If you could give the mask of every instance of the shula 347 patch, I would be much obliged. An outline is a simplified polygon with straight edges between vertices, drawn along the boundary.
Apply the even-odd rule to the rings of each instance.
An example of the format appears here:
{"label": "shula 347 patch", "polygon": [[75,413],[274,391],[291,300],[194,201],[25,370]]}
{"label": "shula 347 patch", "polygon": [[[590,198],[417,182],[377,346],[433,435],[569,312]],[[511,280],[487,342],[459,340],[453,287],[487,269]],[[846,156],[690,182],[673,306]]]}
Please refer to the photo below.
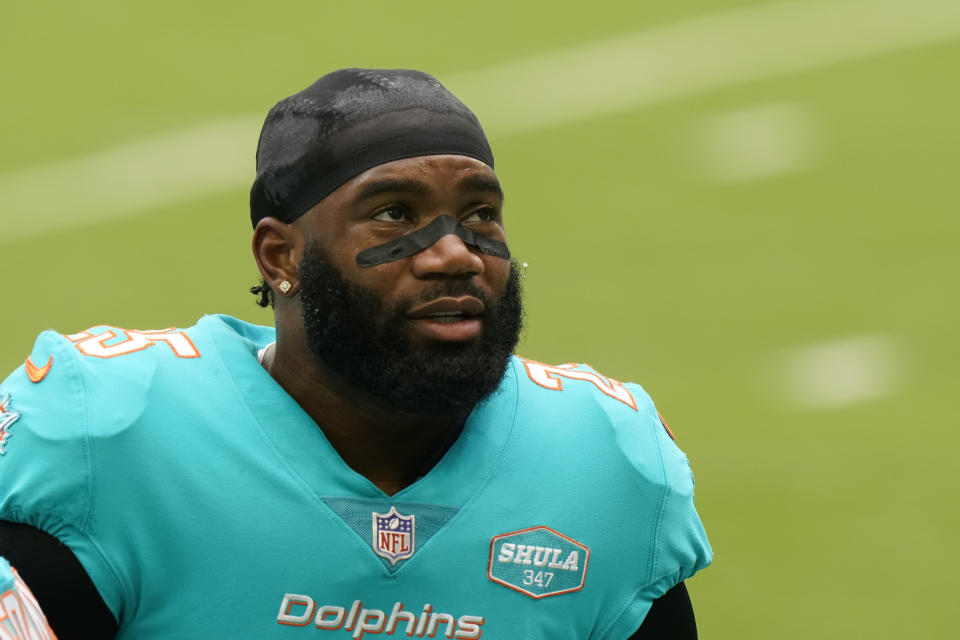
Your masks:
{"label": "shula 347 patch", "polygon": [[490,580],[536,599],[578,591],[584,586],[590,551],[588,547],[546,526],[537,526],[531,528],[502,534],[492,538],[488,574]]}

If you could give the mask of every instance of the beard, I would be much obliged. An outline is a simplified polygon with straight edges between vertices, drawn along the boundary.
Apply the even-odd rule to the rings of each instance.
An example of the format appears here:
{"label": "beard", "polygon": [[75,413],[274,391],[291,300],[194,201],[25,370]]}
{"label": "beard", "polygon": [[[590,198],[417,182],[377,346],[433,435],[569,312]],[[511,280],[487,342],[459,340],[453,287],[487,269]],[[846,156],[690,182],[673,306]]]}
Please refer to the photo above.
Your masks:
{"label": "beard", "polygon": [[[365,391],[398,412],[422,415],[446,415],[465,414],[498,388],[521,332],[523,314],[519,273],[516,263],[512,262],[506,288],[498,298],[491,299],[478,287],[464,280],[439,281],[414,299],[403,299],[388,305],[377,293],[347,281],[316,242],[307,247],[299,271],[302,320],[308,347],[320,363],[352,385]],[[446,296],[473,296],[485,303],[481,336],[469,342],[434,342],[413,346],[407,335],[409,320],[405,313],[419,304]]]}

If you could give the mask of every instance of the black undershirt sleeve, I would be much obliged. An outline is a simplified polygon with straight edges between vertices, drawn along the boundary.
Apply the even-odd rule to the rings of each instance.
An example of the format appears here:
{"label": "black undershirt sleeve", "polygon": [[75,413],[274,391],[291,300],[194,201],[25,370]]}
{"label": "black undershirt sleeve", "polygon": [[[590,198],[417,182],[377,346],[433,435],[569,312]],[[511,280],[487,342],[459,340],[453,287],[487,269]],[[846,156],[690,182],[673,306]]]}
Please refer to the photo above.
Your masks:
{"label": "black undershirt sleeve", "polygon": [[104,640],[114,638],[118,627],[111,613],[83,568],[70,549],[52,536],[31,526],[0,520],[0,554],[14,566],[36,598],[58,640]]}
{"label": "black undershirt sleeve", "polygon": [[655,601],[639,629],[627,640],[697,640],[697,632],[694,614],[690,598],[684,583],[681,582]]}

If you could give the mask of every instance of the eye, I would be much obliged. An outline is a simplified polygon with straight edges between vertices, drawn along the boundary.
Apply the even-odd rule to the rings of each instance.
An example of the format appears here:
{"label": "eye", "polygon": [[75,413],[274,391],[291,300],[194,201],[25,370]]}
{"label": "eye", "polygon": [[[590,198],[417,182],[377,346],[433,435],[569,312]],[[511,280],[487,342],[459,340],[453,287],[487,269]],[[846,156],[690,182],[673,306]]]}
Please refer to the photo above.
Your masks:
{"label": "eye", "polygon": [[392,205],[384,208],[377,212],[372,218],[374,220],[389,222],[401,222],[409,219],[409,216],[404,208],[396,205]]}
{"label": "eye", "polygon": [[495,222],[498,218],[498,212],[494,209],[490,207],[483,207],[483,208],[476,210],[464,218],[462,222],[467,223],[474,222],[472,223],[481,222]]}

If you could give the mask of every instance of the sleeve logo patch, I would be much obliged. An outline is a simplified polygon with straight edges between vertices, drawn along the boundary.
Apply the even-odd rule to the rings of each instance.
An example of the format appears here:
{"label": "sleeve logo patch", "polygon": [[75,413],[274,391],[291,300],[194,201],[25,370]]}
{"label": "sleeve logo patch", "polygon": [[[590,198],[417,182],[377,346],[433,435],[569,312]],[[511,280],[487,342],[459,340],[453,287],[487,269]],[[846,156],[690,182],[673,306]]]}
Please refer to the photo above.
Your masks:
{"label": "sleeve logo patch", "polygon": [[499,535],[492,538],[487,578],[495,582],[536,599],[578,591],[583,589],[590,551],[588,547],[545,526],[531,528]]}
{"label": "sleeve logo patch", "polygon": [[39,367],[32,362],[29,356],[26,359],[24,364],[26,373],[30,381],[34,383],[38,383],[44,379],[49,372],[52,365],[53,356],[50,356],[46,364],[41,367]]}
{"label": "sleeve logo patch", "polygon": [[11,408],[11,397],[8,393],[0,399],[0,455],[5,455],[6,451],[5,445],[11,436],[10,428],[20,417],[19,412],[15,411]]}

